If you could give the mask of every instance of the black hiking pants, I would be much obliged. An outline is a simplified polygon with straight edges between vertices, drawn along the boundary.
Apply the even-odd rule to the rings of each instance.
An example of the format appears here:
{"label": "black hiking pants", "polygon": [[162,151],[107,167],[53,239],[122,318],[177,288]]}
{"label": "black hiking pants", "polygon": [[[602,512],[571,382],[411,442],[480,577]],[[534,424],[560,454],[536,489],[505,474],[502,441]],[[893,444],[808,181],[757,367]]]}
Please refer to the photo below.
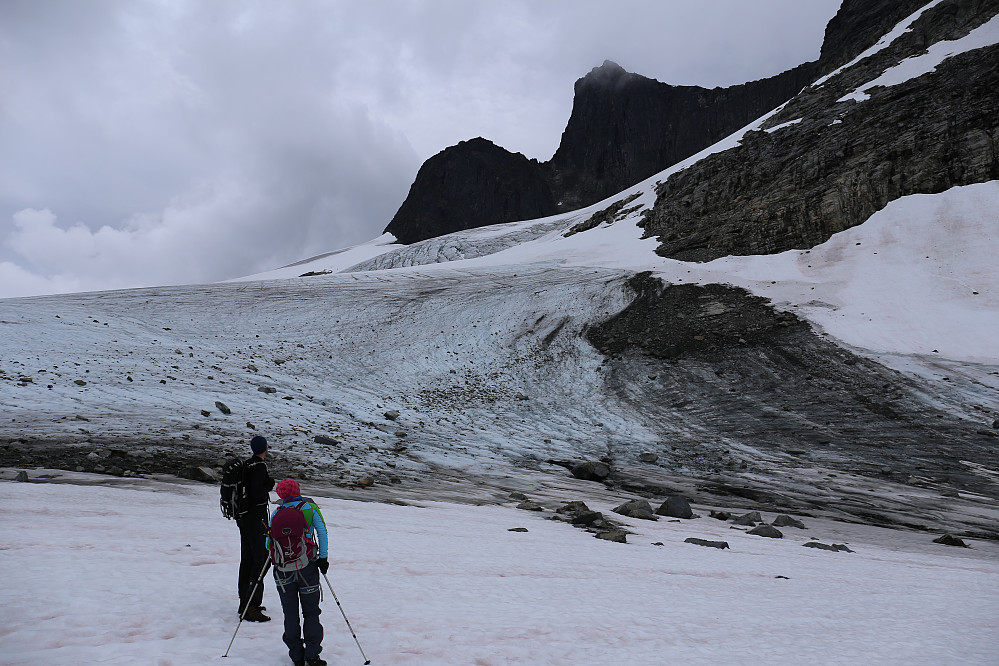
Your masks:
{"label": "black hiking pants", "polygon": [[321,609],[320,604],[321,591],[320,586],[320,574],[317,563],[313,560],[301,570],[284,572],[274,569],[274,576],[284,615],[284,627],[283,640],[288,647],[291,660],[298,661],[318,658],[322,650],[322,641],[324,633],[320,620]]}
{"label": "black hiking pants", "polygon": [[266,507],[259,507],[248,512],[237,519],[237,523],[240,532],[241,550],[241,555],[238,579],[238,592],[240,603],[239,607],[240,613],[247,604],[251,606],[262,606],[263,582],[253,590],[254,585],[257,581],[267,559],[266,539],[267,523],[267,512]]}

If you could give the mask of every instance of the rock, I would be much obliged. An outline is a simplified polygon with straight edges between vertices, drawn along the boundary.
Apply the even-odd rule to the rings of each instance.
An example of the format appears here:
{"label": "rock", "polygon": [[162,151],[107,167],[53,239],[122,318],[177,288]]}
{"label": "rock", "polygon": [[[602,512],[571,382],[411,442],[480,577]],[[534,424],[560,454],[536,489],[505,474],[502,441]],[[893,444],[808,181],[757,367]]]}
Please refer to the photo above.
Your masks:
{"label": "rock", "polygon": [[994,420],[992,423],[992,428],[998,430],[999,430],[999,420]]}
{"label": "rock", "polygon": [[521,527],[516,527],[514,528],[509,528],[508,531],[511,532],[523,532],[525,533],[529,531],[527,528]]}
{"label": "rock", "polygon": [[624,503],[613,509],[613,512],[630,517],[647,520],[658,520],[652,508],[648,501],[639,499],[635,499]]}
{"label": "rock", "polygon": [[597,511],[583,511],[572,516],[570,521],[572,525],[583,526],[592,525],[598,521],[603,521],[604,517],[602,513]]}
{"label": "rock", "polygon": [[509,494],[509,498],[512,500],[522,501],[527,500],[527,496],[523,493],[515,491]]}
{"label": "rock", "polygon": [[639,455],[639,461],[647,463],[655,463],[658,459],[658,455],[654,453],[650,452],[646,452]]}
{"label": "rock", "polygon": [[946,534],[933,540],[934,543],[950,546],[962,547],[966,548],[969,547],[963,540],[950,534]]}
{"label": "rock", "polygon": [[363,477],[358,481],[356,485],[362,488],[368,488],[374,485],[374,480],[370,477]]}
{"label": "rock", "polygon": [[339,446],[340,442],[333,438],[320,434],[314,436],[314,443],[330,446]]}
{"label": "rock", "polygon": [[786,527],[788,526],[800,529],[805,529],[805,525],[800,521],[789,516],[781,514],[775,519],[772,524],[775,527]]}
{"label": "rock", "polygon": [[802,545],[806,547],[825,550],[835,552],[854,552],[850,548],[843,544],[834,544],[830,545],[817,542],[808,542]]}
{"label": "rock", "polygon": [[592,461],[579,464],[572,468],[571,473],[575,478],[583,480],[602,482],[610,475],[610,470],[609,466],[601,462]]}
{"label": "rock", "polygon": [[384,413],[384,417],[388,420],[393,420],[391,421],[397,420],[400,416],[400,412],[396,410],[389,410]]}
{"label": "rock", "polygon": [[545,510],[543,507],[533,502],[529,501],[524,501],[518,504],[516,508],[529,511],[536,511],[540,512]]}
{"label": "rock", "polygon": [[[203,466],[192,466],[183,471],[182,477],[192,480],[204,482],[217,482],[220,480],[216,471],[211,468]],[[114,474],[116,468],[112,468],[111,473]]]}
{"label": "rock", "polygon": [[733,523],[736,525],[748,526],[752,527],[759,523],[763,522],[762,515],[758,512],[750,512],[734,519]]}
{"label": "rock", "polygon": [[268,386],[261,386],[256,389],[260,392],[267,394],[272,394],[277,392],[276,388]]}
{"label": "rock", "polygon": [[783,534],[773,526],[764,524],[757,527],[749,531],[748,534],[771,538],[783,538]]}
{"label": "rock", "polygon": [[656,514],[671,517],[687,519],[692,519],[694,515],[686,498],[678,495],[674,495],[667,498],[655,512]]}
{"label": "rock", "polygon": [[205,417],[207,417],[211,416],[211,412],[207,410],[200,410],[201,415]]}
{"label": "rock", "polygon": [[582,501],[571,501],[555,510],[557,514],[567,514],[572,515],[588,511],[590,511],[589,507]]}
{"label": "rock", "polygon": [[83,380],[74,380],[74,384],[75,384],[79,386],[86,386],[87,382]]}
{"label": "rock", "polygon": [[14,481],[21,482],[28,482],[28,475],[26,471],[22,470],[17,473]]}
{"label": "rock", "polygon": [[515,395],[515,399],[520,400],[529,400],[528,396],[518,391]]}
{"label": "rock", "polygon": [[627,533],[622,530],[610,530],[612,531],[598,532],[595,536],[596,538],[620,543],[627,543],[626,537]]}
{"label": "rock", "polygon": [[729,545],[726,541],[713,541],[696,538],[688,538],[683,542],[720,549],[728,549]]}
{"label": "rock", "polygon": [[717,512],[713,510],[709,513],[709,517],[724,521],[731,519],[731,514],[723,511]]}
{"label": "rock", "polygon": [[220,401],[216,401],[215,404],[216,408],[223,414],[228,415],[232,413],[229,407]]}

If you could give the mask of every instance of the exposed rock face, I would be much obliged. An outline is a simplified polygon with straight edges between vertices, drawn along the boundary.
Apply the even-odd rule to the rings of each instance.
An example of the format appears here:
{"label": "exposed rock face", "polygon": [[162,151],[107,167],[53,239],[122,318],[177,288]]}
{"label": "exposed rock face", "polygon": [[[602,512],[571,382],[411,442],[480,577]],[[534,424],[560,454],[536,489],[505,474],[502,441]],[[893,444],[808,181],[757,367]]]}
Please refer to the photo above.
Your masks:
{"label": "exposed rock face", "polygon": [[385,231],[393,234],[402,243],[411,243],[464,229],[510,221],[536,218],[553,214],[556,210],[552,193],[536,162],[519,153],[512,153],[482,138],[476,138],[446,149],[425,162],[419,171],[408,196]]}
{"label": "exposed rock face", "polygon": [[[883,50],[792,99],[763,129],[771,129],[794,120],[798,123],[771,132],[750,132],[738,147],[712,156],[673,176],[658,188],[656,207],[644,223],[647,235],[660,237],[659,254],[679,259],[703,261],[733,254],[763,254],[816,246],[837,232],[858,225],[896,198],[917,193],[938,193],[955,186],[999,179],[999,46],[986,47],[948,58],[931,72],[897,85],[869,89],[870,98],[860,102],[846,97],[905,58],[917,55],[937,40],[958,38],[999,12],[999,5],[975,0],[949,0],[923,13],[911,30]],[[849,51],[828,57],[834,62],[846,58]]]}
{"label": "exposed rock face", "polygon": [[550,162],[542,163],[508,151],[480,138],[460,143],[430,158],[421,168],[405,202],[385,230],[407,244],[457,231],[498,223],[542,217],[587,206],[625,188],[701,150],[790,98],[815,77],[816,63],[808,63],[773,77],[726,88],[707,89],[695,86],[673,86],[634,74],[608,61],[576,82],[573,110],[558,149]]}

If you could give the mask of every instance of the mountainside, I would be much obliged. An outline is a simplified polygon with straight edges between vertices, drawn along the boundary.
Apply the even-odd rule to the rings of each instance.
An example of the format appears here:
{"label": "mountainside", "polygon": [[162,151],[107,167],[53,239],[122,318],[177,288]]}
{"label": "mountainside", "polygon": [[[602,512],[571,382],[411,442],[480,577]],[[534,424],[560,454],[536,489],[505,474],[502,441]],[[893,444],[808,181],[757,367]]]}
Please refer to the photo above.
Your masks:
{"label": "mountainside", "polygon": [[[999,47],[993,43],[999,30],[999,1],[955,0],[936,3],[914,18],[892,42],[861,56],[857,62],[824,78],[804,90],[734,148],[709,157],[672,176],[658,187],[659,200],[645,223],[646,234],[660,239],[659,254],[673,258],[703,261],[733,254],[759,254],[816,246],[836,232],[860,224],[891,201],[909,194],[941,192],[952,187],[999,179]],[[971,44],[992,44],[947,57],[963,40]]]}
{"label": "mountainside", "polygon": [[[560,499],[592,483],[570,473],[581,462],[607,465],[600,489],[624,499],[681,494],[706,506],[743,505],[994,539],[999,483],[999,272],[999,178],[989,177],[994,133],[976,128],[996,93],[989,70],[999,39],[994,3],[936,0],[894,23],[873,45],[867,35],[837,58],[865,50],[788,102],[700,152],[598,204],[552,217],[468,229],[402,246],[387,236],[232,283],[0,301],[0,465],[63,468],[120,475],[210,468],[260,432],[276,442],[274,468],[325,488],[393,501],[424,497],[496,503],[513,491]],[[505,161],[524,201],[543,198],[519,157]],[[501,150],[482,140],[466,143],[470,168]],[[696,259],[729,254],[703,263],[666,258],[654,251],[665,241]],[[813,246],[771,253],[801,239]],[[932,126],[961,139],[940,142]]]}
{"label": "mountainside", "polygon": [[457,144],[428,159],[422,166],[404,202],[385,230],[406,244],[453,232],[503,222],[543,217],[593,204],[707,147],[793,96],[816,75],[816,63],[809,63],[776,76],[728,88],[707,89],[694,86],[672,86],[628,72],[609,60],[576,82],[573,109],[558,149],[549,162],[541,163],[502,149],[481,138]]}

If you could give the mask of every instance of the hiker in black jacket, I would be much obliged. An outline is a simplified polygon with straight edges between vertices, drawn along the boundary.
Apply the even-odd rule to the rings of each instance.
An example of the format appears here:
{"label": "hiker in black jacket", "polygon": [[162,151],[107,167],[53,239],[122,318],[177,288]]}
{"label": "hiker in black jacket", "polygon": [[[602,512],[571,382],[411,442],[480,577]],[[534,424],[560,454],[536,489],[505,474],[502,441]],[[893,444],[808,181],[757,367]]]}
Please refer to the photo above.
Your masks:
{"label": "hiker in black jacket", "polygon": [[[273,489],[275,481],[269,476],[264,460],[268,449],[267,440],[262,435],[251,438],[250,444],[253,455],[245,464],[243,482],[245,489],[244,499],[239,508],[237,519],[241,542],[241,556],[238,581],[239,603],[238,613],[247,621],[264,622],[272,619],[263,613],[262,601],[263,585],[255,585],[268,557],[266,542],[267,537],[269,492]],[[247,613],[243,617],[244,607]]]}

